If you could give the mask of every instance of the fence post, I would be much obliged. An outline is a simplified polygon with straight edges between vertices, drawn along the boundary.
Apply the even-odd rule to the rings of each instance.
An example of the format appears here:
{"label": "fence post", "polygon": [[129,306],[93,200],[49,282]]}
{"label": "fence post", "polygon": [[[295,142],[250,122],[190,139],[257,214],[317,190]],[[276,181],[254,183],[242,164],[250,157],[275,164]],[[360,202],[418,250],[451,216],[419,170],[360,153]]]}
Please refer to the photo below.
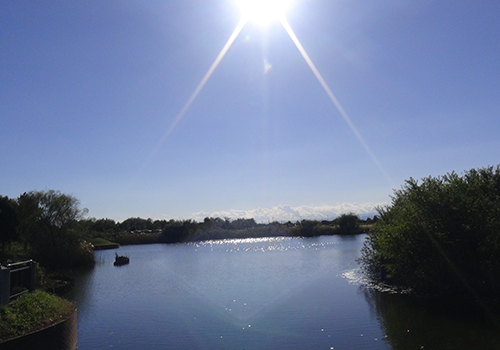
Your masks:
{"label": "fence post", "polygon": [[30,271],[30,282],[28,288],[29,291],[31,292],[35,290],[36,288],[36,263],[32,260],[29,261]]}
{"label": "fence post", "polygon": [[0,266],[0,306],[4,306],[8,304],[10,300],[10,269],[6,267],[2,266]]}

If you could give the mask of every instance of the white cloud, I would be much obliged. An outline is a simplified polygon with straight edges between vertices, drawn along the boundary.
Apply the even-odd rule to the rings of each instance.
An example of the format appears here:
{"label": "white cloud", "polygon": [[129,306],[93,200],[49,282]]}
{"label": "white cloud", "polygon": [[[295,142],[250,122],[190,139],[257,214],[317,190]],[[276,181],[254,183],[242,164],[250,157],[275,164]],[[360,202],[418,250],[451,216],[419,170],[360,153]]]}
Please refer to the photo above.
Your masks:
{"label": "white cloud", "polygon": [[281,205],[270,208],[260,208],[249,210],[239,210],[233,209],[226,211],[218,211],[210,213],[204,212],[193,213],[192,218],[197,221],[201,222],[206,217],[227,217],[232,219],[243,218],[253,218],[260,223],[265,223],[275,221],[284,222],[289,221],[294,222],[298,220],[306,219],[323,220],[327,219],[331,220],[342,214],[351,212],[361,216],[372,216],[376,214],[375,206],[384,206],[388,203],[345,203],[337,205],[307,206],[292,207],[287,205]]}

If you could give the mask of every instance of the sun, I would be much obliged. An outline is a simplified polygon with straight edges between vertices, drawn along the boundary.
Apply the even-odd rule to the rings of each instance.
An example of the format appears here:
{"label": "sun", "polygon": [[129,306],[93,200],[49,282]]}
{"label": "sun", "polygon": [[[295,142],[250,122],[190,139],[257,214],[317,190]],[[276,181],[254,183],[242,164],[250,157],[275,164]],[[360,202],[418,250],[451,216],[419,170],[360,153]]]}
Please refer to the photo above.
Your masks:
{"label": "sun", "polygon": [[235,0],[236,3],[244,20],[251,21],[263,27],[266,27],[274,22],[282,19],[290,8],[291,6],[292,0]]}

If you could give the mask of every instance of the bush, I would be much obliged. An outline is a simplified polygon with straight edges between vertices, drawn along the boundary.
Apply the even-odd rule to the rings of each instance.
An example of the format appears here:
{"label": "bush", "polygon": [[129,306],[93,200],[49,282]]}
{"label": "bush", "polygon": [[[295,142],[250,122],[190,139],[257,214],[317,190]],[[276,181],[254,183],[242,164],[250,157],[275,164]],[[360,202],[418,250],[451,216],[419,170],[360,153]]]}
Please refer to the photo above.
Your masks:
{"label": "bush", "polygon": [[500,166],[467,171],[461,177],[454,172],[441,177],[425,177],[420,184],[414,179],[407,180],[401,190],[395,190],[390,206],[376,208],[381,216],[370,232],[362,250],[361,264],[363,269],[374,278],[391,282],[409,288],[418,293],[443,296],[457,293],[462,296],[494,295],[500,291],[500,280],[498,276],[500,265]]}

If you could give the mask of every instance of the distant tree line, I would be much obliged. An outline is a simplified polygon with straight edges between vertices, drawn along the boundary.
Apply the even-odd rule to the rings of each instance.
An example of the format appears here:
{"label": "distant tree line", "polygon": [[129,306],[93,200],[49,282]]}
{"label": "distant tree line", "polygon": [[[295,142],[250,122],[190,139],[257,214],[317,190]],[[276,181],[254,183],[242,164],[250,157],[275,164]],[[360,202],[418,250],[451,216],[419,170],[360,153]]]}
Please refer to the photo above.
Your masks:
{"label": "distant tree line", "polygon": [[271,237],[280,236],[312,237],[323,235],[351,235],[366,232],[377,219],[376,217],[363,220],[353,213],[346,213],[331,221],[304,220],[293,223],[289,221],[285,223],[273,222],[265,224],[256,222],[253,218],[240,218],[236,219],[207,217],[201,222],[190,220],[156,220],[136,218],[130,218],[121,223],[108,219],[88,219],[86,223],[89,232],[96,237],[102,237],[121,244],[160,243],[179,243],[206,240],[237,238]]}
{"label": "distant tree line", "polygon": [[[344,214],[331,221],[303,220],[293,223],[289,221],[285,223],[274,222],[265,224],[257,223],[254,219],[240,218],[236,219],[207,217],[201,222],[190,220],[156,220],[133,217],[120,222],[108,218],[100,219],[86,217],[87,209],[81,209],[79,201],[75,197],[52,190],[26,192],[14,199],[0,195],[0,259],[4,260],[16,256],[23,256],[33,258],[44,266],[50,269],[92,266],[94,262],[91,242],[97,239],[103,239],[122,244],[169,243],[178,243],[217,239],[286,236],[297,236],[308,237],[338,234],[345,235],[362,233],[378,218],[362,220],[353,213]],[[5,252],[7,247],[13,247],[9,252]]]}

